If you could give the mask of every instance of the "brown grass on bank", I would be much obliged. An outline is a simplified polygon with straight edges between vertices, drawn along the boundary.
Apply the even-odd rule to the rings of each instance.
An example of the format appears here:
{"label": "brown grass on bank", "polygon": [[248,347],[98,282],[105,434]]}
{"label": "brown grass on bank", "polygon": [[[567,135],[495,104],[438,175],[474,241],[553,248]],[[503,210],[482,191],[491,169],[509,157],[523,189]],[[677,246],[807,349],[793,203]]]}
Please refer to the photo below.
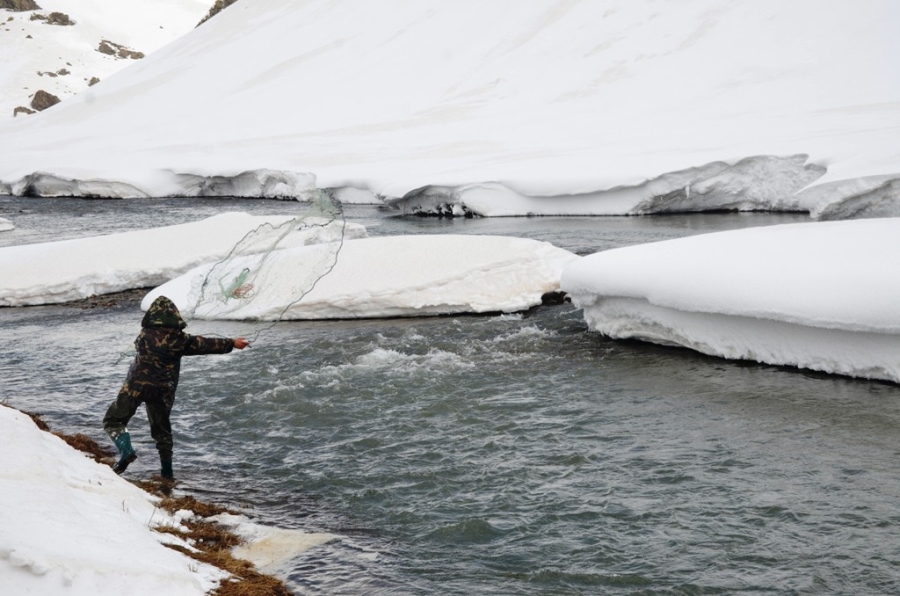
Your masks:
{"label": "brown grass on bank", "polygon": [[151,480],[134,483],[144,490],[161,498],[159,507],[171,513],[186,509],[200,516],[181,522],[188,529],[186,533],[174,528],[161,527],[156,530],[192,540],[192,545],[200,552],[196,552],[174,545],[166,545],[194,559],[217,567],[230,573],[233,577],[222,581],[218,588],[212,592],[212,596],[290,596],[290,592],[282,581],[274,577],[262,574],[250,562],[232,557],[231,549],[242,543],[242,539],[229,530],[215,523],[200,518],[206,518],[223,513],[236,513],[223,506],[197,501],[193,496],[172,497],[171,495],[172,482]]}
{"label": "brown grass on bank", "polygon": [[50,427],[42,418],[40,414],[22,411],[31,418],[39,429],[51,433],[60,438],[73,448],[92,456],[94,460],[100,463],[109,463],[115,456],[115,451],[108,447],[100,445],[97,441],[86,435],[79,433],[72,435],[51,431]]}
{"label": "brown grass on bank", "polygon": [[[173,484],[170,480],[131,481],[141,489],[160,498],[159,507],[171,513],[181,510],[192,510],[197,516],[181,523],[188,528],[188,533],[169,527],[156,527],[156,531],[176,535],[186,540],[192,540],[197,552],[174,545],[165,545],[198,561],[212,565],[229,573],[233,577],[223,580],[217,589],[212,592],[211,596],[292,596],[283,581],[274,577],[262,574],[249,562],[231,556],[231,549],[242,542],[241,538],[218,524],[202,519],[223,513],[236,513],[223,506],[200,501],[189,495],[175,497],[171,496]],[[68,435],[52,431],[38,413],[22,412],[31,417],[39,429],[52,433],[77,450],[87,453],[100,463],[111,463],[115,458],[115,452],[83,434]]]}
{"label": "brown grass on bank", "polygon": [[84,434],[78,433],[74,435],[69,435],[57,432],[52,433],[65,441],[69,445],[75,449],[91,455],[96,462],[109,464],[114,461],[116,453],[110,448],[99,444],[93,439]]}
{"label": "brown grass on bank", "polygon": [[33,421],[38,428],[43,431],[50,432],[50,428],[43,420],[40,414],[19,410],[23,413],[29,416]]}

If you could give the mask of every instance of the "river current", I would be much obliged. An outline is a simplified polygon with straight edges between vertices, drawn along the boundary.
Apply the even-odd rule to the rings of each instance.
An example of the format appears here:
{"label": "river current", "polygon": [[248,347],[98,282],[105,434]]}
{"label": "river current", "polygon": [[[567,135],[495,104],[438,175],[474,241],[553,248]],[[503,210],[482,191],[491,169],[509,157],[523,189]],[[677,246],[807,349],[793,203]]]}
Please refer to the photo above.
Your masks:
{"label": "river current", "polygon": [[[588,331],[579,310],[558,304],[515,315],[320,322],[282,322],[262,330],[260,323],[191,322],[190,333],[259,336],[252,348],[233,355],[186,358],[173,417],[176,473],[185,492],[242,509],[262,523],[335,534],[338,539],[301,555],[282,572],[295,592],[306,594],[900,594],[900,390],[894,385],[706,357],[686,350],[610,340]],[[40,412],[56,430],[85,433],[105,443],[100,420],[123,380],[129,361],[123,357],[138,331],[141,313],[135,300],[89,310],[77,304],[0,309],[2,401],[22,409]],[[531,218],[452,220],[400,218],[373,206],[347,206],[346,219],[365,224],[370,235],[440,233],[513,235],[545,240],[580,254],[638,243],[733,228],[805,221],[802,215],[718,214],[630,218]],[[223,211],[292,213],[297,204],[271,201],[211,200],[84,201],[0,198],[0,214],[18,227],[0,235],[3,246],[114,232],[196,220]],[[141,412],[130,426],[140,456],[126,474],[138,478],[155,473],[158,461]]]}

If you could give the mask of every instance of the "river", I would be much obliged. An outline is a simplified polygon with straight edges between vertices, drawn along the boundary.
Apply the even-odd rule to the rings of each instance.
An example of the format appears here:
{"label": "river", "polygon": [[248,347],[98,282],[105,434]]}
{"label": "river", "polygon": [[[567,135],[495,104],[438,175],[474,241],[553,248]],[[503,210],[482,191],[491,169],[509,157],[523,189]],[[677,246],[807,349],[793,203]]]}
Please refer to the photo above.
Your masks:
{"label": "river", "polygon": [[[261,522],[337,535],[339,539],[305,553],[283,573],[298,594],[900,594],[900,394],[898,386],[708,357],[681,349],[610,340],[588,331],[579,311],[564,303],[514,315],[319,322],[248,323],[195,321],[187,329],[193,333],[260,334],[253,347],[235,355],[186,358],[173,417],[176,446],[175,469],[185,491],[243,509]],[[41,413],[57,430],[85,433],[105,442],[100,420],[127,372],[126,352],[139,329],[140,311],[134,299],[87,309],[78,304],[0,309],[2,399],[11,406]],[[803,215],[719,214],[616,218],[527,218],[456,220],[400,218],[373,206],[346,206],[346,219],[366,225],[370,235],[445,233],[513,235],[545,240],[579,254],[704,232],[806,220]],[[292,213],[296,203],[221,199],[100,201],[2,198],[0,212],[18,228],[0,235],[2,246],[190,222],[223,211]],[[138,478],[154,473],[159,462],[140,412],[130,427],[140,457],[126,474]]]}

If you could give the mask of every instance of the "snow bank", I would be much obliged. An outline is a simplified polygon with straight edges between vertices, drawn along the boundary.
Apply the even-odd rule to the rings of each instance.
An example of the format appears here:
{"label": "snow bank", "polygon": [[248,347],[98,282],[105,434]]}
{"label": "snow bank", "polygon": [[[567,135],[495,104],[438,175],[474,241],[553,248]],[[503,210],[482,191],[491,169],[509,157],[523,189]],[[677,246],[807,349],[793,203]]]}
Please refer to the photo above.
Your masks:
{"label": "snow bank", "polygon": [[[151,196],[162,197],[217,197],[270,198],[292,198],[309,199],[315,191],[315,179],[311,175],[299,173],[261,169],[243,172],[232,176],[205,176],[164,171],[154,173],[152,182],[139,185],[102,179],[90,180],[69,179],[51,174],[39,172],[25,176],[10,187],[10,194],[21,196],[103,198],[146,198]],[[155,192],[152,196],[140,188],[153,188]]]}
{"label": "snow bank", "polygon": [[4,218],[0,218],[0,232],[9,231],[15,229],[14,223],[9,220]]}
{"label": "snow bank", "polygon": [[[92,78],[104,79],[132,63],[132,59],[98,52],[102,40],[107,40],[147,55],[183,35],[197,25],[212,4],[212,0],[117,0],[113,2],[102,0],[39,0],[41,10],[20,12],[0,10],[0,37],[4,50],[0,56],[0,78],[4,83],[0,88],[0,120],[12,119],[16,107],[30,107],[31,98],[39,88],[63,99],[88,88]],[[32,20],[33,15],[48,15],[53,12],[63,12],[75,23],[69,26],[51,25],[42,20]]]}
{"label": "snow bank", "polygon": [[150,527],[179,524],[168,513],[156,507],[156,499],[115,475],[109,467],[97,463],[71,448],[56,436],[39,430],[27,415],[0,405],[0,435],[5,439],[0,455],[0,569],[0,583],[4,594],[59,594],[91,596],[132,594],[201,596],[216,586],[227,574],[166,547],[159,542],[164,539],[191,548],[176,536],[157,534]]}
{"label": "snow bank", "polygon": [[665,174],[637,185],[577,195],[532,197],[523,195],[499,183],[472,184],[452,188],[431,186],[414,191],[401,198],[390,199],[386,202],[404,214],[504,216],[533,215],[545,216],[560,215],[635,215],[715,210],[766,211],[809,211],[808,207],[801,204],[796,194],[826,173],[824,167],[806,163],[808,156],[798,155],[787,157],[759,156],[740,160],[733,164],[714,162],[703,166]]}
{"label": "snow bank", "polygon": [[582,309],[590,328],[615,338],[634,338],[663,344],[684,346],[710,355],[798,367],[867,378],[900,381],[900,278],[892,274],[900,265],[900,218],[785,225],[723,232],[612,250],[587,256],[565,268],[560,287]]}
{"label": "snow bank", "polygon": [[237,3],[207,23],[107,80],[39,115],[0,125],[0,181],[20,193],[35,172],[71,182],[90,181],[152,197],[178,193],[177,176],[229,177],[260,170],[306,173],[318,188],[355,188],[413,203],[426,187],[455,198],[449,212],[467,209],[491,215],[639,213],[718,208],[804,209],[823,217],[896,212],[900,174],[900,83],[892,58],[900,53],[900,9],[885,1],[686,0],[675,4],[641,0],[610,0],[603,2],[385,0],[381,2],[256,0]]}
{"label": "snow bank", "polygon": [[198,289],[206,285],[213,265],[201,266],[151,291],[141,306],[146,309],[158,295],[164,295],[173,300],[182,312],[201,318],[256,319],[260,320],[362,318],[521,311],[540,304],[543,294],[558,290],[562,268],[579,257],[545,242],[510,237],[439,235],[417,235],[349,240],[339,247],[324,244],[274,252],[264,260],[251,256],[231,262],[224,277],[228,279],[248,270],[254,277],[246,299],[225,295],[201,299]]}
{"label": "snow bank", "polygon": [[[201,221],[158,228],[47,243],[0,248],[0,306],[16,306],[57,303],[130,289],[154,286],[165,282],[202,263],[224,258],[253,230],[263,231],[257,243],[244,242],[240,247],[244,254],[269,250],[274,235],[267,232],[276,228],[286,233],[277,246],[282,248],[366,236],[362,225],[336,221],[322,227],[313,226],[300,230],[300,221],[287,216],[253,216],[243,213],[225,213]],[[317,220],[308,220],[305,224],[323,224]]]}

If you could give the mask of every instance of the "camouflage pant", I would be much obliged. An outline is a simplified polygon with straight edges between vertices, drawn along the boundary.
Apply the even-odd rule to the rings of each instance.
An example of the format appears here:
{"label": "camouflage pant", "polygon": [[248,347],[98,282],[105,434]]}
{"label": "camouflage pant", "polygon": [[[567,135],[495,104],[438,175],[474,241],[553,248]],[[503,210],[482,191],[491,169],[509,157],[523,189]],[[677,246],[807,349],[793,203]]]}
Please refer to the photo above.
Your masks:
{"label": "camouflage pant", "polygon": [[109,407],[103,420],[104,429],[114,442],[119,435],[127,431],[127,425],[141,403],[145,404],[151,432],[161,459],[171,461],[173,453],[173,440],[170,419],[171,410],[174,403],[174,392],[168,389],[161,388],[151,385],[140,385],[134,388],[127,381],[121,389],[117,398]]}

